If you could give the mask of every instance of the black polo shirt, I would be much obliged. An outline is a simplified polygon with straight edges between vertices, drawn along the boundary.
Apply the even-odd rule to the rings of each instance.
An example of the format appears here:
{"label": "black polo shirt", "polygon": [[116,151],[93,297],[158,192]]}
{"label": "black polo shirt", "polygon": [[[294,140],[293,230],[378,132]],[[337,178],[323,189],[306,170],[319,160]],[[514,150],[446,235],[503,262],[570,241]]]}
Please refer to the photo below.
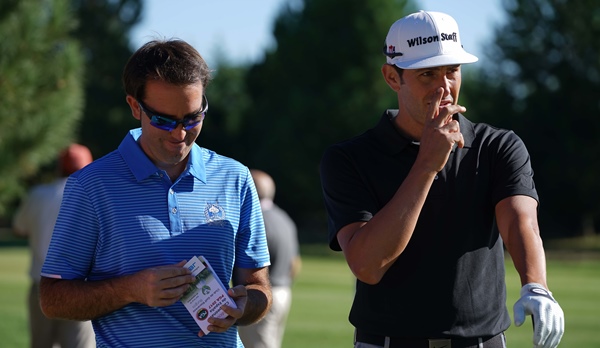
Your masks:
{"label": "black polo shirt", "polygon": [[[504,198],[515,195],[526,195],[538,199],[534,184],[529,155],[523,142],[514,132],[497,128],[481,123],[472,123],[459,113],[458,119],[465,143],[464,148],[455,148],[451,153],[447,163],[432,184],[412,237],[407,247],[377,285],[369,285],[357,280],[356,292],[349,319],[355,327],[374,334],[408,337],[475,337],[499,334],[510,326],[510,319],[505,305],[506,297],[503,246],[495,225],[494,212],[496,204]],[[394,128],[391,118],[397,114],[397,110],[388,110],[375,127],[352,139],[332,146],[326,150],[321,163],[321,177],[328,218],[330,246],[333,250],[341,250],[336,237],[338,231],[349,223],[368,221],[391,199],[415,162],[420,147],[404,137]]]}

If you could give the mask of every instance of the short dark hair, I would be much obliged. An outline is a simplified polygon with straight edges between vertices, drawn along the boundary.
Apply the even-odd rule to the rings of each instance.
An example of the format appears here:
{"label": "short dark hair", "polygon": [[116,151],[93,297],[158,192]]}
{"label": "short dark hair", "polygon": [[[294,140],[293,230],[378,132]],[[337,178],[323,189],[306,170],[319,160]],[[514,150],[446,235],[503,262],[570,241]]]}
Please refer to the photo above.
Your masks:
{"label": "short dark hair", "polygon": [[150,80],[160,80],[171,84],[183,86],[201,82],[205,89],[211,78],[211,72],[206,63],[198,51],[185,41],[177,39],[170,40],[153,40],[140,47],[129,59],[123,70],[122,81],[125,92],[138,100],[144,99],[146,82]]}

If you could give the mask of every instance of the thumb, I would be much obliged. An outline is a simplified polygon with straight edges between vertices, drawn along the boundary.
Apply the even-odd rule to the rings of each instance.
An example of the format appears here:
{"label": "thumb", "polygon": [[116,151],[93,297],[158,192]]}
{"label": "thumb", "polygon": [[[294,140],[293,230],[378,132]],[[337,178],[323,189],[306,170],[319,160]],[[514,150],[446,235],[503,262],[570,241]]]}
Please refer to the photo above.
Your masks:
{"label": "thumb", "polygon": [[525,316],[526,318],[525,310],[524,306],[519,301],[513,306],[514,320],[515,326],[519,327],[520,326],[525,322]]}

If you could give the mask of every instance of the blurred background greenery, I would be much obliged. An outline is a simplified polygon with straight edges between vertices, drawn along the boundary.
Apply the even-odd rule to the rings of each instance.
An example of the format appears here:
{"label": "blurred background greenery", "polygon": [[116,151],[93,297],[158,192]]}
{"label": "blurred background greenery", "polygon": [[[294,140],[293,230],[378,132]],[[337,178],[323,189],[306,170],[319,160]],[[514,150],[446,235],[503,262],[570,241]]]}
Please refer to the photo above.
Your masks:
{"label": "blurred background greenery", "polygon": [[[417,0],[324,1],[304,0],[302,6],[284,6],[275,19],[273,35],[276,42],[259,61],[233,64],[224,58],[217,62],[214,79],[207,90],[212,105],[200,139],[201,145],[271,173],[278,184],[278,202],[298,222],[301,242],[325,242],[325,219],[318,172],[319,159],[326,146],[354,135],[374,125],[385,108],[396,106],[395,96],[381,78],[379,70],[382,63],[381,43],[372,37],[384,38],[391,22],[417,9]],[[468,105],[470,119],[514,130],[526,143],[531,154],[541,204],[540,209],[541,230],[545,239],[596,234],[600,223],[600,167],[594,162],[599,159],[600,97],[600,7],[595,0],[568,2],[561,0],[501,0],[506,20],[495,32],[485,48],[485,64],[471,64],[463,77],[461,104]],[[3,0],[0,7],[0,227],[9,225],[15,208],[29,187],[53,177],[55,155],[72,140],[88,145],[97,159],[116,148],[127,130],[137,126],[125,103],[119,75],[131,52],[129,35],[133,26],[140,21],[144,3],[140,0]]]}
{"label": "blurred background greenery", "polygon": [[[541,233],[550,252],[549,281],[558,298],[566,297],[567,341],[574,347],[600,346],[597,339],[598,267],[600,212],[600,166],[595,162],[600,159],[600,39],[600,7],[596,0],[501,0],[506,19],[485,46],[485,64],[474,64],[464,73],[460,104],[467,105],[469,119],[514,130],[526,143],[531,154],[539,196]],[[330,144],[351,137],[374,125],[384,109],[396,107],[395,96],[380,77],[382,40],[393,21],[419,8],[416,0],[323,1],[296,0],[304,5],[284,7],[278,14],[272,31],[276,42],[259,61],[239,64],[223,59],[217,62],[214,79],[207,89],[211,108],[199,144],[271,174],[278,185],[277,203],[296,220],[304,253],[316,243],[320,251],[327,239],[326,220],[321,194],[318,167],[322,151]],[[131,52],[129,32],[140,21],[144,3],[140,0],[4,0],[0,1],[0,222],[0,272],[3,278],[0,289],[21,297],[2,296],[0,328],[10,336],[15,332],[25,332],[25,306],[26,261],[25,242],[12,238],[9,227],[15,208],[31,186],[54,178],[56,154],[73,140],[88,145],[97,159],[115,149],[128,129],[137,127],[124,101],[120,78],[122,69]],[[296,285],[297,294],[285,345],[306,341],[306,329],[310,329],[316,342],[350,342],[351,329],[346,319],[352,295],[353,280],[339,257],[311,252],[307,253],[306,269]],[[319,312],[328,304],[337,306],[330,315]],[[569,335],[573,330],[585,330],[581,335]],[[509,282],[513,297],[517,285]]]}

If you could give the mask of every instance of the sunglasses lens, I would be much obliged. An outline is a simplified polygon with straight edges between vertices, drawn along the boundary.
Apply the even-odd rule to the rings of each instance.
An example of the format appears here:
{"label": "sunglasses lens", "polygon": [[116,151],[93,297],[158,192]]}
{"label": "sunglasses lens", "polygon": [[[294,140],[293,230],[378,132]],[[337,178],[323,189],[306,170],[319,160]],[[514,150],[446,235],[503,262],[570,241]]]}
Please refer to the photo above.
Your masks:
{"label": "sunglasses lens", "polygon": [[174,130],[177,126],[177,122],[161,116],[154,115],[151,119],[151,124],[157,128],[165,130],[170,131]]}
{"label": "sunglasses lens", "polygon": [[200,123],[203,121],[205,115],[206,114],[202,113],[198,116],[200,117],[195,117],[192,119],[184,120],[184,128],[187,130],[189,130],[195,127]]}

